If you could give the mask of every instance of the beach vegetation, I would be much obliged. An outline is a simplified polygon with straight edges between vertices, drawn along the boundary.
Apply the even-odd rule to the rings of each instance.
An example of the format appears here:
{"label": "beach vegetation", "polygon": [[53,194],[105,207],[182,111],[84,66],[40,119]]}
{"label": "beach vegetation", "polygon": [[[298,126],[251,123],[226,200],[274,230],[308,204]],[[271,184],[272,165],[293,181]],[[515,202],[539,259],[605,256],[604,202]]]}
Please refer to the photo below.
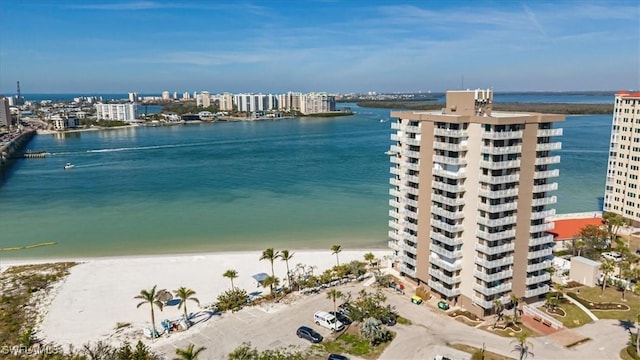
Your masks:
{"label": "beach vegetation", "polygon": [[263,260],[267,260],[270,262],[271,266],[271,274],[274,278],[275,276],[274,269],[273,264],[274,266],[274,262],[279,256],[279,251],[274,250],[274,248],[267,248],[267,249],[263,251],[261,256],[259,260],[261,261]]}
{"label": "beach vegetation", "polygon": [[237,271],[233,269],[229,269],[223,273],[223,277],[229,278],[231,282],[231,287],[232,289],[235,288],[233,280],[238,277],[238,273]]}
{"label": "beach vegetation", "polygon": [[174,357],[174,360],[194,360],[198,359],[200,353],[206,349],[205,347],[201,347],[195,348],[195,344],[189,344],[186,349],[177,348],[176,351],[176,357]]}
{"label": "beach vegetation", "polygon": [[294,252],[290,252],[290,251],[285,249],[280,252],[279,256],[282,261],[285,261],[286,265],[287,282],[287,286],[290,288],[292,287],[291,282],[291,274],[289,268],[289,260],[293,259]]}
{"label": "beach vegetation", "polygon": [[371,345],[370,340],[361,334],[361,330],[362,322],[350,327],[342,333],[334,340],[325,339],[322,343],[311,346],[322,349],[328,353],[350,354],[365,359],[377,359],[395,337],[395,333],[388,330],[388,336],[387,340],[376,345]]}
{"label": "beach vegetation", "polygon": [[158,297],[159,293],[160,292],[156,292],[157,285],[154,285],[153,289],[147,290],[144,289],[139,292],[141,293],[133,298],[137,299],[144,300],[137,305],[139,309],[142,305],[149,304],[151,312],[152,336],[154,338],[158,336],[155,324],[154,305],[162,311],[164,304]]}
{"label": "beach vegetation", "polygon": [[31,329],[38,325],[39,317],[38,311],[34,310],[50,290],[52,285],[69,274],[69,269],[77,264],[73,262],[63,262],[59,263],[53,263],[30,265],[12,266],[0,273],[0,344],[11,346],[23,345],[27,342],[32,343],[37,341]]}
{"label": "beach vegetation", "polygon": [[367,252],[369,253],[365,253],[364,256],[365,261],[367,262],[370,267],[372,267],[373,263],[375,259],[375,255],[371,252]]}
{"label": "beach vegetation", "polygon": [[199,300],[195,297],[196,293],[194,290],[185,287],[181,287],[174,291],[176,297],[180,299],[180,302],[177,309],[183,308],[184,312],[184,319],[188,326],[189,326],[187,306],[186,304],[187,300],[193,301],[200,306]]}
{"label": "beach vegetation", "polygon": [[602,289],[601,296],[603,295],[606,287],[607,281],[607,277],[613,272],[615,268],[615,264],[612,260],[607,259],[603,261],[602,261],[600,266],[600,270],[603,276],[602,283]]}
{"label": "beach vegetation", "polygon": [[608,240],[608,233],[599,226],[590,224],[580,229],[579,233],[572,239],[570,247],[572,254],[576,255],[579,253],[584,257],[594,260],[599,260],[601,251],[609,247],[610,242]]}
{"label": "beach vegetation", "polygon": [[340,265],[339,260],[339,258],[338,254],[342,251],[341,245],[335,245],[335,244],[331,246],[332,255],[333,254],[337,255],[336,256],[337,265],[339,266]]}
{"label": "beach vegetation", "polygon": [[230,360],[303,360],[313,358],[318,358],[320,354],[317,348],[313,347],[306,350],[300,350],[293,346],[285,347],[281,347],[273,349],[268,349],[261,352],[256,348],[252,346],[251,342],[243,342],[230,353],[229,353],[227,358]]}
{"label": "beach vegetation", "polygon": [[391,333],[382,325],[381,321],[373,317],[369,317],[364,320],[360,326],[360,332],[363,337],[369,340],[370,344],[374,346],[387,341],[391,340]]}
{"label": "beach vegetation", "polygon": [[333,301],[333,309],[335,315],[337,312],[337,308],[336,301],[344,297],[344,294],[340,291],[336,289],[331,289],[327,291],[327,298]]}
{"label": "beach vegetation", "polygon": [[215,305],[216,308],[221,311],[237,311],[247,304],[248,295],[246,290],[238,288],[233,288],[222,293],[218,296]]}
{"label": "beach vegetation", "polygon": [[472,355],[471,360],[513,360],[513,358],[502,355],[486,350],[482,348],[477,348],[470,345],[464,344],[455,343],[451,344],[447,344],[451,347],[458,350],[468,353]]}
{"label": "beach vegetation", "polygon": [[398,318],[394,308],[386,304],[387,297],[384,294],[380,289],[373,293],[367,292],[366,290],[362,289],[355,300],[351,300],[351,294],[348,294],[345,303],[347,303],[349,307],[349,316],[352,320],[361,322],[370,317],[380,320],[392,318]]}
{"label": "beach vegetation", "polygon": [[274,276],[267,276],[263,281],[263,286],[267,287],[267,285],[270,289],[270,296],[273,297],[274,295],[274,287],[276,288],[278,287],[280,283],[280,279]]}

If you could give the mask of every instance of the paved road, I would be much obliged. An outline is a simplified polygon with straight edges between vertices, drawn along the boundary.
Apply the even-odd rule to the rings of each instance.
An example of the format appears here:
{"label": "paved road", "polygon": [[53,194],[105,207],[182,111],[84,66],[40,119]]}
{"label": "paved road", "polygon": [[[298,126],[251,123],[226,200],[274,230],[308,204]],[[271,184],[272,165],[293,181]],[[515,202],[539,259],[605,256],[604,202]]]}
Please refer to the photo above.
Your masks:
{"label": "paved road", "polygon": [[[176,347],[184,348],[190,343],[207,347],[206,351],[202,353],[202,359],[225,359],[229,353],[244,341],[249,341],[260,350],[292,345],[307,348],[310,344],[305,340],[300,339],[294,334],[298,326],[305,325],[310,326],[326,337],[332,337],[330,331],[313,324],[312,315],[317,310],[332,310],[333,305],[324,292],[320,294],[302,297],[292,304],[272,304],[261,307],[246,308],[239,312],[217,315],[193,327],[189,331],[173,334],[169,337],[156,340],[151,349],[166,354],[169,359],[175,352]],[[409,326],[397,325],[392,329],[398,333],[396,337],[379,359],[432,359],[437,354],[449,355],[453,359],[469,359],[468,355],[447,347],[447,343],[463,343],[478,347],[485,345],[487,350],[515,358],[517,354],[512,351],[511,339],[498,336],[485,331],[473,328],[451,319],[442,312],[425,304],[419,306],[411,303],[407,295],[400,295],[390,291],[386,291],[390,304],[396,307],[400,315],[411,320],[413,324]],[[530,339],[536,359],[600,359],[618,359],[618,353],[628,340],[628,332],[615,321],[601,320],[582,327],[576,331],[594,340],[570,349],[565,348],[544,337]],[[355,297],[364,284],[348,284],[338,288],[345,294],[350,291]]]}

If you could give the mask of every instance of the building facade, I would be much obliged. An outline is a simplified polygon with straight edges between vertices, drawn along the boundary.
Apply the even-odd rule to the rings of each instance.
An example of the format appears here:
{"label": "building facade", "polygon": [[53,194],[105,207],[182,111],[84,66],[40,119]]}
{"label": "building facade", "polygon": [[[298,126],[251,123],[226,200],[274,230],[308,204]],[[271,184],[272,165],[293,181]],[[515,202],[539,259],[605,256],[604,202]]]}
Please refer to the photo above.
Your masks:
{"label": "building facade", "polygon": [[495,301],[508,304],[511,294],[530,302],[545,297],[550,288],[550,275],[547,270],[552,264],[553,235],[547,233],[554,223],[546,223],[545,218],[556,213],[550,206],[557,201],[550,193],[558,187],[552,179],[560,174],[552,165],[560,163],[560,156],[552,155],[552,151],[561,149],[561,144],[551,139],[562,134],[562,129],[553,129],[553,123],[565,120],[564,116],[532,113],[509,113],[492,111],[493,95],[492,90],[446,92],[446,107],[438,111],[401,111],[390,114],[398,120],[392,123],[391,172],[389,246],[394,250],[396,266],[400,273],[413,279],[419,284],[428,286],[433,294],[479,315],[485,315],[493,312]]}
{"label": "building facade", "polygon": [[138,111],[138,107],[137,103],[128,103],[126,104],[95,104],[96,112],[96,116],[97,120],[109,120],[114,121],[133,122],[137,120],[139,116]]}
{"label": "building facade", "polygon": [[640,133],[640,92],[633,93],[625,91],[615,93],[615,100],[612,124],[610,147],[604,201],[604,211],[620,215],[629,221],[632,226],[640,227]]}
{"label": "building facade", "polygon": [[12,116],[10,109],[9,99],[5,97],[0,97],[0,127],[8,127],[12,126],[13,123]]}
{"label": "building facade", "polygon": [[308,94],[304,94],[301,96],[300,107],[300,112],[303,114],[310,114],[325,113],[335,111],[335,97],[326,93],[310,93]]}

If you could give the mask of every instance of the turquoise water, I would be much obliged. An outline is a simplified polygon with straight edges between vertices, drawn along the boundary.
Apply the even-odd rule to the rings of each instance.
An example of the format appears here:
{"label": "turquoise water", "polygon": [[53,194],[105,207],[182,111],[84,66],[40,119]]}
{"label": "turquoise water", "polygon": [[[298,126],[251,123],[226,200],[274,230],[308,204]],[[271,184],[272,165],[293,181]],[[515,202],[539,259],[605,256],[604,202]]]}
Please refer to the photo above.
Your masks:
{"label": "turquoise water", "polygon": [[[334,243],[346,247],[385,247],[387,242],[389,158],[385,153],[390,144],[389,110],[383,109],[365,109],[349,104],[357,112],[356,116],[332,118],[305,118],[270,121],[179,125],[168,127],[143,127],[76,133],[65,136],[39,135],[28,145],[30,149],[52,152],[47,159],[18,160],[0,188],[0,247],[19,246],[54,241],[58,245],[27,250],[0,253],[2,257],[61,257],[233,250],[256,250],[270,247],[300,249],[304,248],[327,249]],[[560,213],[597,210],[604,187],[611,116],[595,115],[570,117],[565,121],[557,208]],[[75,169],[63,170],[65,162],[76,164]]]}

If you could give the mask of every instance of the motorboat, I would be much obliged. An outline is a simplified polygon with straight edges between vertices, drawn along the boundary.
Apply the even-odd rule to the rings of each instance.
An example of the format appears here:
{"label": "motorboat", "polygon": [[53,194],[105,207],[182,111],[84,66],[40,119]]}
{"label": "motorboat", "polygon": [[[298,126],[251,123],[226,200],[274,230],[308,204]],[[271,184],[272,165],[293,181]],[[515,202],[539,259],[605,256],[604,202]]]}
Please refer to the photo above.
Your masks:
{"label": "motorboat", "polygon": [[68,169],[74,168],[76,166],[70,163],[66,163],[66,165],[64,167],[65,170]]}
{"label": "motorboat", "polygon": [[386,151],[385,154],[388,155],[395,155],[395,152],[394,152],[390,150],[388,151]]}

